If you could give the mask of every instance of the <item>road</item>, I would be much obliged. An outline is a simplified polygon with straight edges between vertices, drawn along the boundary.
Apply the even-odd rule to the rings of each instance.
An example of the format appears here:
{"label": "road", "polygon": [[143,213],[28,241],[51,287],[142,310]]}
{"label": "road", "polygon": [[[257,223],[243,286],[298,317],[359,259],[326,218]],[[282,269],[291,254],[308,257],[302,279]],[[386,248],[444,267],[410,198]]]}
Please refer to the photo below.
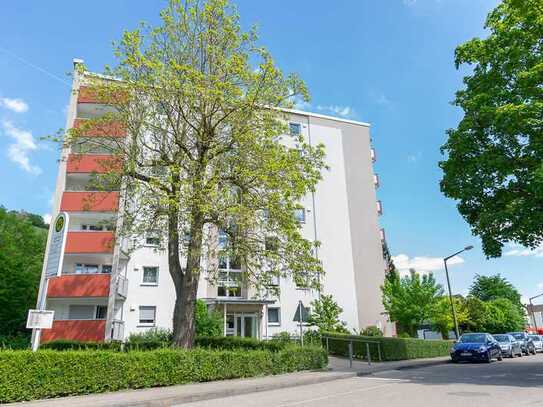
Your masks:
{"label": "road", "polygon": [[334,381],[321,384],[303,386],[192,403],[181,405],[185,407],[224,407],[228,406],[245,407],[288,407],[301,406],[322,407],[326,406],[341,407],[359,406],[384,407],[415,407],[427,406],[446,407],[450,406],[459,407],[543,406],[543,354],[513,359],[506,359],[502,362],[495,361],[490,364],[448,364],[422,368],[385,372],[368,376]]}

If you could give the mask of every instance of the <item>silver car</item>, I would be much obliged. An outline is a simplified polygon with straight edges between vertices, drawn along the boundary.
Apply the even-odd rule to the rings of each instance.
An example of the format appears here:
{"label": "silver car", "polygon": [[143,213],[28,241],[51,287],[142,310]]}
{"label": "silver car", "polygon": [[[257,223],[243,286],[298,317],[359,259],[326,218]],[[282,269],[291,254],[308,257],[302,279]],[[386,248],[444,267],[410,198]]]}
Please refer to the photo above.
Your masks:
{"label": "silver car", "polygon": [[521,343],[516,340],[512,335],[506,334],[495,334],[497,335],[492,335],[498,343],[501,349],[503,357],[507,357],[512,358],[516,356],[522,356],[522,352]]}
{"label": "silver car", "polygon": [[534,334],[530,334],[529,336],[532,340],[534,344],[536,353],[537,352],[543,352],[543,340],[541,336],[539,335]]}

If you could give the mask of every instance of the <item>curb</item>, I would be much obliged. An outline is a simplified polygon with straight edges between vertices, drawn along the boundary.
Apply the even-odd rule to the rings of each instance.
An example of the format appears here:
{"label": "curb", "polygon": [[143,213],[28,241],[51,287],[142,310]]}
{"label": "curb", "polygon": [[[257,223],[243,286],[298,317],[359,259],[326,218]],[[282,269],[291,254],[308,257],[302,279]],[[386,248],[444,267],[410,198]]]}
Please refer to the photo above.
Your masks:
{"label": "curb", "polygon": [[370,371],[358,371],[357,374],[358,377],[368,376],[377,373],[390,372],[394,371],[409,370],[440,365],[449,364],[451,360],[447,359],[446,360],[442,360],[428,361],[411,364],[407,364],[402,366],[392,367],[386,366],[378,367]]}

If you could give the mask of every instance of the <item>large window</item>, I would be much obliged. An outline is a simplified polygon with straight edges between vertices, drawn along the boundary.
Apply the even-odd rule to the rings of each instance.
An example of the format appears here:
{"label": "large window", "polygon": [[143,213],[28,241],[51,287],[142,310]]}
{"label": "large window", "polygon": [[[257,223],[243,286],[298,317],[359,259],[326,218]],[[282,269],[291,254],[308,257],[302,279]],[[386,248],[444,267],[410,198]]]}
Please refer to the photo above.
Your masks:
{"label": "large window", "polygon": [[218,290],[217,295],[220,297],[241,297],[241,270],[219,270],[218,286]]}
{"label": "large window", "polygon": [[290,123],[289,124],[289,129],[290,135],[297,136],[301,134],[301,125],[300,123],[296,123],[292,122]]}
{"label": "large window", "polygon": [[143,273],[142,284],[147,285],[158,285],[158,271],[159,271],[158,267],[143,267]]}
{"label": "large window", "polygon": [[94,274],[99,273],[99,265],[93,264],[86,264],[76,263],[75,266],[75,274]]}
{"label": "large window", "polygon": [[268,308],[268,324],[279,325],[280,325],[280,308],[274,307],[276,308]]}
{"label": "large window", "polygon": [[305,214],[305,209],[303,208],[298,208],[294,210],[294,216],[297,222],[298,221],[300,223],[305,223],[306,219]]}
{"label": "large window", "polygon": [[95,305],[70,305],[69,308],[68,319],[73,320],[91,320],[95,318]]}
{"label": "large window", "polygon": [[140,306],[139,309],[139,324],[142,325],[154,326],[156,322],[156,306]]}
{"label": "large window", "polygon": [[107,306],[100,305],[96,307],[95,319],[106,319],[107,313]]}

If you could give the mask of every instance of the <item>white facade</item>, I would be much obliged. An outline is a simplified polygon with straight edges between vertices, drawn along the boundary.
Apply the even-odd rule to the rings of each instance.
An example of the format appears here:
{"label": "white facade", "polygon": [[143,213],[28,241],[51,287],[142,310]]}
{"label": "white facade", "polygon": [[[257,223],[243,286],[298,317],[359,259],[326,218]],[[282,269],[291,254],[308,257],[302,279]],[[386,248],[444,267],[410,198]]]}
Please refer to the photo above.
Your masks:
{"label": "white facade", "polygon": [[[311,145],[324,144],[329,170],[325,170],[315,193],[306,196],[303,202],[305,219],[301,221],[301,227],[305,238],[322,242],[317,255],[324,265],[325,274],[322,278],[323,293],[332,295],[343,309],[341,317],[351,330],[360,330],[370,325],[377,325],[387,334],[392,334],[382,305],[380,287],[384,280],[385,266],[382,254],[381,234],[378,223],[378,208],[375,188],[378,184],[373,169],[375,153],[371,147],[370,128],[368,124],[293,110],[289,111],[290,121]],[[119,242],[110,253],[78,253],[85,248],[73,249],[76,253],[67,253],[57,284],[63,286],[55,297],[47,297],[47,308],[56,310],[57,326],[70,327],[70,305],[72,316],[90,315],[91,310],[76,306],[81,304],[100,305],[115,304],[107,319],[114,331],[112,339],[126,339],[130,333],[141,332],[153,327],[171,328],[175,296],[173,283],[169,274],[166,251],[160,251],[150,243],[130,253],[130,258],[124,258],[120,253]],[[299,290],[289,278],[280,281],[280,296],[260,298],[251,288],[242,287],[238,297],[221,297],[216,287],[211,286],[202,275],[197,295],[225,315],[225,333],[249,336],[268,337],[283,331],[295,334],[299,332],[298,323],[292,320],[300,300],[306,307],[320,295],[317,291]],[[111,278],[117,282],[117,276],[128,285],[123,294],[111,293],[106,297],[101,290],[98,297],[82,297],[78,294],[62,297],[62,290],[70,290],[78,282],[62,285],[62,277],[109,273],[112,268]],[[103,210],[99,212],[75,210],[70,212],[69,231],[74,232],[72,238],[83,239],[107,231],[88,230],[104,220],[115,219],[115,211]],[[68,172],[66,162],[71,152],[63,151],[58,176],[55,203],[56,213],[67,208],[65,193],[82,190],[86,174]],[[100,111],[100,106],[82,102],[78,95],[81,78],[76,75],[74,79],[74,94],[71,99],[67,126],[72,127],[74,120]],[[104,319],[104,309],[94,308],[95,320]],[[104,324],[95,323],[101,330]],[[49,339],[59,338],[53,334]]]}

